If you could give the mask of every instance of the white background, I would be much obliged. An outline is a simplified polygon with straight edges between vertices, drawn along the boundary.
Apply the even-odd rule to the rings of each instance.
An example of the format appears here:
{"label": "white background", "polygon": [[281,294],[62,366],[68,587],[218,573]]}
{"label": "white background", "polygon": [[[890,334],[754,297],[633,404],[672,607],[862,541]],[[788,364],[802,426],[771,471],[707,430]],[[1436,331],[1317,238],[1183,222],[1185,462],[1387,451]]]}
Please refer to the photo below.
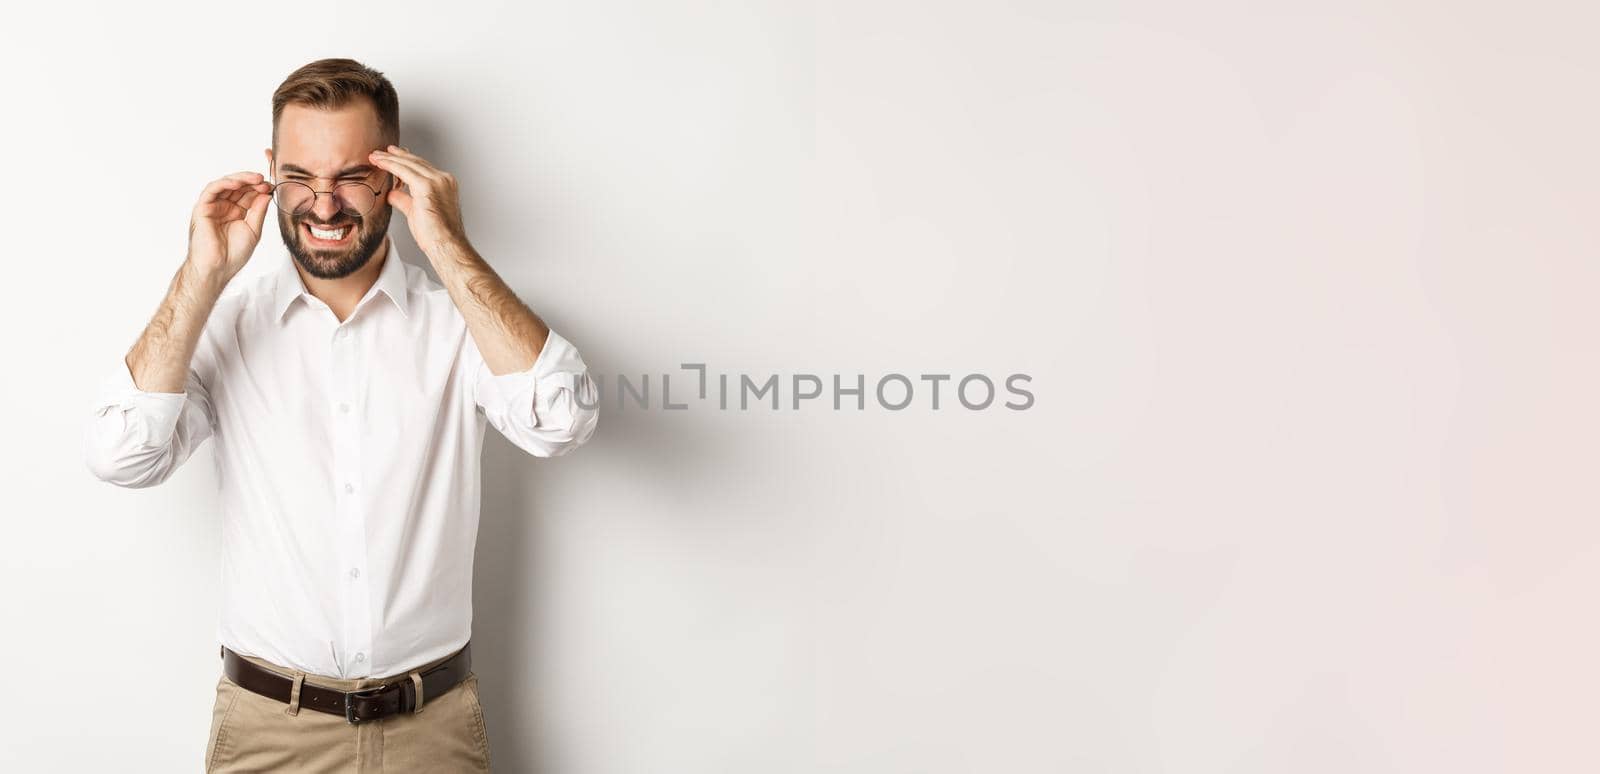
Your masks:
{"label": "white background", "polygon": [[[1032,410],[906,409],[741,411],[602,409],[598,436],[570,458],[532,460],[494,434],[486,445],[483,525],[478,539],[474,648],[497,771],[559,773],[1596,771],[1600,645],[1596,323],[1596,15],[1583,4],[885,2],[208,4],[176,10],[133,4],[9,8],[1,28],[0,217],[4,219],[4,549],[0,564],[0,771],[199,771],[214,697],[218,512],[208,444],[164,486],[135,492],[96,482],[82,464],[79,432],[98,381],[140,334],[183,256],[188,210],[206,180],[263,164],[273,88],[296,66],[322,56],[352,56],[385,71],[399,88],[405,143],[461,178],[470,238],[507,281],[604,375],[674,372],[683,361],[734,374],[1030,373]],[[272,228],[245,276],[281,246]]]}

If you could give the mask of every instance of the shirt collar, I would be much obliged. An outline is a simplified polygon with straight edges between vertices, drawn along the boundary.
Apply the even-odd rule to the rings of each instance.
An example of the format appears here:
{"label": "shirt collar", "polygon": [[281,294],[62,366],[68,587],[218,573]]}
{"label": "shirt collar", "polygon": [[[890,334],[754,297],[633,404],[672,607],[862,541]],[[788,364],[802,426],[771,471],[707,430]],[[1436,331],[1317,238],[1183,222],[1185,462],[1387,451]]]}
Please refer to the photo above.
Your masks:
{"label": "shirt collar", "polygon": [[[409,315],[407,295],[406,271],[396,243],[392,238],[385,237],[388,244],[383,265],[375,282],[375,291],[385,293],[405,317]],[[298,272],[294,259],[286,251],[276,277],[273,312],[275,320],[281,322],[294,300],[302,295],[311,296]]]}

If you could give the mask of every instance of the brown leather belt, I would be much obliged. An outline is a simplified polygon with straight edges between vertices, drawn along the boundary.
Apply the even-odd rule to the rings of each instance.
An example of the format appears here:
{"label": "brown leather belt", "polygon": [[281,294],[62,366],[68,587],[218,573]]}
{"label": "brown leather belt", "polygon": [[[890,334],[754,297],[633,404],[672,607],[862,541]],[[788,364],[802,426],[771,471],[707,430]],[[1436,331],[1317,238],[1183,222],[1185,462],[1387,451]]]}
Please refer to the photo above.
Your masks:
{"label": "brown leather belt", "polygon": [[[408,672],[388,678],[391,682],[364,690],[347,692],[315,685],[307,680],[302,681],[299,698],[300,706],[343,717],[351,724],[414,711],[417,704],[416,687]],[[240,687],[287,704],[291,697],[293,679],[250,662],[222,645],[221,653],[225,675]],[[470,641],[453,656],[421,673],[424,705],[460,682],[471,672]]]}

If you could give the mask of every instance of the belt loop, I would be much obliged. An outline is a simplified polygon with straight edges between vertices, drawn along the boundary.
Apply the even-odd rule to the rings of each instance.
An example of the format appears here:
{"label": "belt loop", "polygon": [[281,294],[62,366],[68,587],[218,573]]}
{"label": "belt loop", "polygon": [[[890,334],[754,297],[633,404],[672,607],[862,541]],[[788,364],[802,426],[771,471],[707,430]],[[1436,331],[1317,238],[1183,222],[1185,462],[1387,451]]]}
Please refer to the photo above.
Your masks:
{"label": "belt loop", "polygon": [[413,714],[418,714],[422,711],[424,700],[423,682],[420,674],[416,671],[412,671],[409,675],[415,687],[415,705],[413,710]]}
{"label": "belt loop", "polygon": [[305,676],[303,672],[297,670],[294,674],[294,678],[288,703],[284,713],[296,717],[300,707],[299,703],[301,690]]}

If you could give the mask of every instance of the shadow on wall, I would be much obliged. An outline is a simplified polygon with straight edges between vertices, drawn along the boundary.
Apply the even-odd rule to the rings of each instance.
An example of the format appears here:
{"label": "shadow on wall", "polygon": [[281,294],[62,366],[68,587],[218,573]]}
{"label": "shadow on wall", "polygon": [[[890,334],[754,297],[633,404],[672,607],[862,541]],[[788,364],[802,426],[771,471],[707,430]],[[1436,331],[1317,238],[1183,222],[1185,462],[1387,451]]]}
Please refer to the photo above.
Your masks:
{"label": "shadow on wall", "polygon": [[[555,754],[563,746],[552,736],[560,724],[554,714],[562,709],[550,701],[539,677],[552,672],[542,633],[551,628],[554,588],[550,568],[558,564],[549,536],[558,520],[573,517],[550,505],[542,494],[554,490],[578,465],[605,469],[604,477],[647,482],[650,491],[703,492],[715,466],[711,434],[685,431],[656,411],[608,412],[604,403],[594,438],[570,456],[550,459],[533,458],[488,427],[483,448],[481,513],[474,566],[473,665],[483,680],[482,696],[495,769],[540,774],[559,772]],[[606,487],[585,486],[579,498],[602,497]],[[662,516],[661,512],[632,514],[633,520],[641,522]],[[662,512],[680,511],[671,502],[663,502]],[[597,363],[586,356],[591,369],[598,372]]]}
{"label": "shadow on wall", "polygon": [[[600,420],[594,437],[569,457],[546,459],[531,457],[488,426],[483,448],[481,513],[474,565],[473,666],[482,679],[486,720],[495,770],[539,773],[556,771],[555,753],[561,748],[550,735],[558,723],[543,714],[560,710],[550,705],[538,680],[550,658],[540,634],[549,618],[551,558],[544,537],[563,514],[547,507],[541,494],[556,488],[565,468],[569,477],[575,465],[598,465],[605,473],[660,495],[665,512],[715,479],[717,434],[696,412],[618,411],[609,389],[602,398]],[[584,321],[555,319],[540,307],[539,298],[508,278],[513,290],[553,328],[577,344],[593,374],[642,371],[607,358],[608,342],[585,330]],[[475,171],[452,148],[440,123],[421,116],[404,124],[401,142],[416,154],[470,182]],[[535,228],[538,218],[522,211],[527,201],[514,208],[463,203],[468,227]],[[436,283],[438,278],[404,224],[404,215],[395,215],[389,234]],[[487,257],[504,278],[515,262],[538,260],[527,253]],[[600,496],[591,486],[583,496]]]}

